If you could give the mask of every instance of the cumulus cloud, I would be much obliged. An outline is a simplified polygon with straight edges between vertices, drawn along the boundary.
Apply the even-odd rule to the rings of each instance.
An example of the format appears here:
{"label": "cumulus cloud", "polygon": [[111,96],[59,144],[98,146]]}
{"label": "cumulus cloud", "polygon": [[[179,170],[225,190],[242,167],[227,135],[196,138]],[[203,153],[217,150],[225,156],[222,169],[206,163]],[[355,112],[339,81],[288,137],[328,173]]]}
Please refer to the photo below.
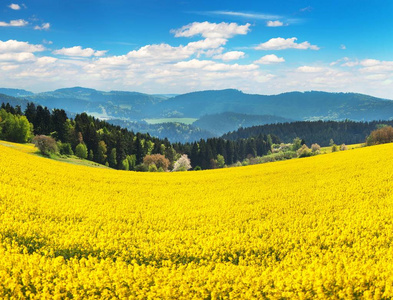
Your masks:
{"label": "cumulus cloud", "polygon": [[147,45],[135,50],[131,51],[126,54],[122,55],[105,57],[97,59],[94,64],[92,64],[88,67],[94,69],[97,67],[103,68],[108,67],[117,69],[121,69],[138,66],[147,66],[165,64],[182,60],[188,58],[195,53],[196,50],[185,46],[174,47],[164,43],[160,44]]}
{"label": "cumulus cloud", "polygon": [[279,27],[284,26],[284,23],[280,21],[276,20],[277,21],[269,21],[265,24],[269,27]]}
{"label": "cumulus cloud", "polygon": [[14,40],[2,41],[0,39],[0,62],[16,62],[20,63],[31,62],[36,61],[36,56],[32,53],[44,51],[46,49],[41,45],[34,45],[27,42],[22,42]]}
{"label": "cumulus cloud", "polygon": [[255,61],[253,62],[256,64],[265,64],[265,65],[269,64],[273,64],[285,62],[285,59],[282,57],[277,57],[276,55],[272,54],[268,55],[266,55]]}
{"label": "cumulus cloud", "polygon": [[228,39],[220,38],[206,38],[206,39],[195,42],[191,42],[187,44],[187,48],[191,50],[211,49],[215,49],[220,47],[226,44],[227,40]]}
{"label": "cumulus cloud", "polygon": [[43,56],[45,57],[41,57],[36,60],[36,63],[39,65],[46,65],[56,63],[54,62],[58,61],[58,59],[53,57],[47,56]]}
{"label": "cumulus cloud", "polygon": [[222,38],[227,39],[232,37],[236,35],[244,35],[248,33],[250,29],[251,24],[239,25],[236,23],[224,23],[226,22],[218,23],[212,23],[205,21],[207,22],[195,22],[184,26],[178,29],[170,30],[176,37],[192,37],[198,35],[200,35],[205,38]]}
{"label": "cumulus cloud", "polygon": [[273,38],[268,41],[264,43],[262,43],[255,47],[256,50],[276,50],[293,49],[297,49],[304,50],[308,49],[315,50],[319,50],[319,47],[315,45],[312,45],[307,41],[300,43],[296,43],[297,38],[295,37],[286,39],[279,37],[277,38]]}
{"label": "cumulus cloud", "polygon": [[345,58],[337,62],[345,60],[345,63],[341,64],[342,67],[351,67],[349,68],[357,67],[361,72],[372,73],[380,73],[389,72],[393,71],[393,61],[382,61],[375,59],[364,59],[360,61],[356,60],[352,61],[347,58]]}
{"label": "cumulus cloud", "polygon": [[17,19],[19,20],[11,20],[11,21],[7,23],[7,22],[0,21],[0,27],[23,27],[29,24],[28,22],[22,19]]}
{"label": "cumulus cloud", "polygon": [[[285,62],[284,58],[272,54],[266,55],[251,63],[232,63],[230,58],[242,58],[245,54],[240,51],[228,51],[218,46],[224,42],[216,42],[214,38],[206,38],[202,41],[192,42],[186,45],[174,46],[167,44],[146,45],[122,55],[101,57],[95,56],[104,54],[90,48],[76,47],[72,56],[58,57],[52,54],[41,54],[45,49],[43,45],[36,45],[12,40],[8,41],[0,41],[0,81],[5,86],[18,86],[34,90],[49,90],[64,86],[87,86],[100,89],[104,86],[109,89],[142,91],[148,93],[180,93],[198,90],[211,89],[236,88],[251,93],[273,94],[293,90],[319,90],[345,92],[353,91],[388,98],[393,94],[393,62],[374,59],[352,60],[346,57],[336,61],[332,64],[320,62],[316,65],[286,64],[267,72],[261,65]],[[353,68],[344,67],[342,63],[357,63]],[[80,59],[79,54],[83,53],[85,59]]]}
{"label": "cumulus cloud", "polygon": [[247,65],[231,64],[217,63],[213,63],[211,64],[206,66],[202,69],[209,71],[250,71],[255,70],[259,68],[257,65],[251,64]]}
{"label": "cumulus cloud", "polygon": [[84,57],[101,56],[106,55],[104,54],[108,51],[98,51],[91,48],[86,48],[84,49],[80,46],[73,46],[75,47],[65,48],[60,49],[52,52],[53,54],[60,55],[76,57]]}
{"label": "cumulus cloud", "polygon": [[370,73],[384,73],[389,72],[389,73],[393,72],[393,61],[382,61],[374,59],[367,59],[360,61],[359,65],[363,67],[360,70],[363,72]]}
{"label": "cumulus cloud", "polygon": [[20,62],[33,61],[36,59],[35,55],[29,52],[24,52],[14,53],[10,52],[12,53],[0,53],[0,61],[2,62],[6,61],[7,62]]}
{"label": "cumulus cloud", "polygon": [[33,28],[36,30],[49,30],[50,26],[50,23],[44,23],[40,26],[37,25]]}
{"label": "cumulus cloud", "polygon": [[177,47],[173,47],[168,44],[163,43],[156,45],[148,45],[140,48],[140,49],[129,52],[126,56],[129,58],[133,58],[154,61],[161,61],[163,62],[180,60],[188,57],[193,54],[193,49],[182,46]]}
{"label": "cumulus cloud", "polygon": [[380,65],[382,62],[378,60],[374,59],[365,59],[360,62],[360,66],[361,65],[365,67],[370,67],[378,65]]}
{"label": "cumulus cloud", "polygon": [[45,47],[41,45],[37,45],[31,44],[27,42],[23,42],[14,40],[2,41],[0,39],[0,53],[12,53],[31,52],[29,53],[44,51]]}
{"label": "cumulus cloud", "polygon": [[224,61],[238,60],[239,59],[244,57],[245,55],[245,53],[241,51],[231,51],[224,53],[213,56],[214,59],[220,59]]}
{"label": "cumulus cloud", "polygon": [[316,73],[323,72],[324,70],[324,68],[320,67],[307,66],[303,66],[296,69],[300,72],[309,73]]}
{"label": "cumulus cloud", "polygon": [[353,67],[359,65],[359,62],[357,61],[348,61],[342,64],[341,65],[341,66],[348,67]]}
{"label": "cumulus cloud", "polygon": [[202,69],[207,66],[215,62],[212,61],[204,60],[193,59],[188,61],[183,61],[175,63],[174,66],[175,68],[184,69]]}
{"label": "cumulus cloud", "polygon": [[8,6],[8,7],[13,10],[20,10],[21,9],[20,5],[16,4],[13,4],[13,3]]}

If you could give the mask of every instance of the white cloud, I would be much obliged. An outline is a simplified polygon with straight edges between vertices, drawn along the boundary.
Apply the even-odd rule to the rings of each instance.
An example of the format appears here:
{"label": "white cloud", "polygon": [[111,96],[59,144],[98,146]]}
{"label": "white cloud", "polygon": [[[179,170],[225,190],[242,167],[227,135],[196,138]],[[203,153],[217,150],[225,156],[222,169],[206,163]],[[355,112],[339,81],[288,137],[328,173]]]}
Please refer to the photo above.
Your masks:
{"label": "white cloud", "polygon": [[389,77],[385,74],[373,74],[371,75],[367,75],[366,78],[372,80],[378,80],[378,81],[387,79]]}
{"label": "white cloud", "polygon": [[[347,57],[342,58],[331,64],[321,62],[304,65],[293,63],[280,66],[269,73],[259,64],[277,63],[284,62],[284,58],[271,54],[263,56],[258,60],[251,63],[233,63],[229,60],[215,61],[226,57],[243,57],[245,51],[227,51],[222,47],[214,48],[221,44],[210,37],[203,40],[179,46],[164,44],[148,45],[121,55],[101,57],[93,56],[104,54],[90,48],[75,48],[85,55],[83,60],[79,56],[59,57],[52,54],[41,56],[37,53],[45,50],[44,45],[36,45],[12,40],[8,41],[0,41],[0,81],[3,86],[21,87],[37,91],[56,89],[62,86],[87,86],[99,89],[133,90],[149,93],[179,93],[209,89],[237,88],[250,93],[273,94],[288,91],[322,90],[336,92],[359,92],[392,99],[393,91],[393,62],[369,58],[358,61]],[[343,67],[344,63],[357,63],[353,68]],[[88,54],[85,49],[91,49]]]}
{"label": "white cloud", "polygon": [[210,65],[205,66],[203,69],[209,71],[248,71],[255,70],[259,68],[257,65],[252,64],[246,65],[233,64],[215,63],[215,62]]}
{"label": "white cloud", "polygon": [[13,3],[8,6],[8,7],[13,10],[19,10],[22,8],[17,4],[13,4]]}
{"label": "white cloud", "polygon": [[341,50],[346,50],[346,46],[343,44],[341,44],[340,47]]}
{"label": "white cloud", "polygon": [[174,64],[174,67],[181,69],[202,69],[208,65],[209,65],[215,62],[212,61],[204,60],[191,59],[193,60],[186,61],[182,61]]}
{"label": "white cloud", "polygon": [[265,24],[269,27],[279,27],[284,26],[284,23],[280,21],[276,20],[277,21],[269,21]]}
{"label": "white cloud", "polygon": [[0,56],[0,61],[5,62],[3,61],[12,62],[18,62],[35,61],[36,58],[35,55],[29,52],[18,52],[14,53],[10,52],[12,53],[1,53]]}
{"label": "white cloud", "polygon": [[361,65],[365,67],[370,67],[378,65],[380,65],[382,62],[378,60],[374,59],[365,59],[360,62],[360,66]]}
{"label": "white cloud", "polygon": [[84,49],[80,46],[75,46],[73,47],[68,48],[64,48],[57,50],[56,50],[51,53],[58,55],[62,55],[76,57],[83,57],[102,56],[108,51],[98,51],[91,48],[86,48]]}
{"label": "white cloud", "polygon": [[40,26],[37,25],[33,28],[36,30],[49,30],[50,26],[50,23],[44,23]]}
{"label": "white cloud", "polygon": [[196,53],[198,48],[194,45],[191,47],[185,46],[173,47],[167,44],[157,44],[153,45],[147,45],[135,50],[131,51],[124,55],[104,57],[97,60],[88,67],[94,69],[98,67],[103,68],[108,67],[118,69],[123,69],[132,66],[148,66],[164,64],[180,61],[187,58]]}
{"label": "white cloud", "polygon": [[346,62],[342,64],[341,65],[341,66],[348,67],[353,67],[359,65],[359,62],[355,61],[350,61]]}
{"label": "white cloud", "polygon": [[360,61],[360,63],[359,63],[363,68],[359,69],[363,72],[368,73],[378,73],[393,72],[393,61],[382,61],[374,59],[367,59]]}
{"label": "white cloud", "polygon": [[220,38],[206,38],[206,39],[195,42],[192,42],[188,43],[187,48],[190,49],[196,50],[203,49],[215,49],[220,47],[226,44],[227,40],[228,39]]}
{"label": "white cloud", "polygon": [[305,66],[301,66],[303,67],[299,67],[296,69],[300,72],[309,73],[316,73],[323,72],[325,69],[321,67]]}
{"label": "white cloud", "polygon": [[22,19],[17,19],[19,20],[12,20],[8,23],[6,22],[0,21],[0,27],[21,27],[25,26],[29,24],[28,22]]}
{"label": "white cloud", "polygon": [[46,50],[44,49],[46,48],[41,45],[36,45],[30,44],[27,42],[22,42],[14,40],[9,40],[4,42],[0,40],[0,53],[8,53],[33,52],[38,52]]}
{"label": "white cloud", "polygon": [[277,57],[276,55],[272,54],[268,55],[266,55],[262,57],[258,60],[254,61],[255,64],[273,64],[285,62],[285,59],[282,57]]}
{"label": "white cloud", "polygon": [[239,17],[251,19],[261,19],[265,20],[272,19],[278,19],[282,16],[265,14],[257,13],[247,13],[243,12],[223,11],[212,11],[209,13],[213,14],[222,15]]}
{"label": "white cloud", "polygon": [[2,65],[1,68],[4,71],[9,71],[14,70],[20,67],[20,65],[4,64],[6,65]]}
{"label": "white cloud", "polygon": [[39,65],[46,65],[56,63],[54,62],[58,61],[58,59],[53,57],[47,56],[43,56],[45,57],[41,57],[36,60],[36,63]]}
{"label": "white cloud", "polygon": [[202,51],[201,50],[198,54],[197,52],[197,56],[201,56],[199,55],[203,54],[207,57],[212,57],[216,55],[222,54],[223,53],[225,49],[223,47],[219,47],[219,48],[210,49]]}
{"label": "white cloud", "polygon": [[319,50],[319,47],[315,45],[311,45],[308,41],[300,43],[296,43],[297,38],[296,37],[285,39],[280,37],[278,38],[273,38],[268,41],[264,43],[262,43],[255,47],[256,50],[274,50],[293,49],[297,49],[304,50],[308,49],[315,50]]}
{"label": "white cloud", "polygon": [[223,22],[218,24],[216,23],[212,23],[205,21],[207,22],[195,22],[184,26],[179,29],[174,29],[170,31],[176,36],[174,37],[192,37],[198,35],[200,35],[205,38],[222,38],[227,39],[232,37],[236,35],[244,35],[248,33],[250,29],[251,24],[239,25],[236,23],[227,23]]}
{"label": "white cloud", "polygon": [[164,62],[171,61],[175,61],[187,58],[193,54],[195,49],[191,49],[183,46],[175,47],[163,43],[158,45],[147,45],[137,50],[132,51],[127,54],[127,58],[141,59],[152,62],[159,61]]}
{"label": "white cloud", "polygon": [[245,55],[245,53],[241,51],[230,51],[222,54],[218,54],[212,57],[215,59],[220,59],[224,61],[238,60],[239,59],[244,57]]}
{"label": "white cloud", "polygon": [[308,7],[305,7],[299,10],[301,12],[310,12],[314,9],[310,6],[306,6]]}

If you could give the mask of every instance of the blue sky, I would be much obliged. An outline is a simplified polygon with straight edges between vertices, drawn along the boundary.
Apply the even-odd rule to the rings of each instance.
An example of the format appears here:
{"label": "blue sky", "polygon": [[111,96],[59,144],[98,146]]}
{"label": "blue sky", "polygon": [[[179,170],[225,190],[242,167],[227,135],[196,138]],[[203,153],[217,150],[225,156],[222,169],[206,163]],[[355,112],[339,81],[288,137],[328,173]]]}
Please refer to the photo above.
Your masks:
{"label": "blue sky", "polygon": [[179,93],[209,89],[237,88],[249,93],[272,94],[296,90],[300,91],[317,90],[340,92],[358,92],[393,99],[393,1],[346,1],[217,1],[113,0],[109,1],[67,0],[0,1],[0,86],[27,89],[36,92],[74,86],[82,86],[105,90],[122,90],[152,93]]}

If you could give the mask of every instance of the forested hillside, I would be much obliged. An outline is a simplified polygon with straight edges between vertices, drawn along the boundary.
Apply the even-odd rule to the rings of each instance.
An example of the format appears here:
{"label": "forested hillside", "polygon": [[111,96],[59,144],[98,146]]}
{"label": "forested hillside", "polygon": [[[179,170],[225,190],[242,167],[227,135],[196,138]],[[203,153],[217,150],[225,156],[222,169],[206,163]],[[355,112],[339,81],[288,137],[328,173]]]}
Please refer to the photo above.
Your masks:
{"label": "forested hillside", "polygon": [[[15,108],[8,104],[3,103],[1,107],[1,115],[7,115],[7,119],[0,123],[0,137],[10,141],[25,142],[33,136],[49,136],[57,141],[60,154],[69,155],[75,153],[80,157],[104,164],[117,169],[147,171],[151,163],[147,157],[154,155],[160,155],[169,161],[165,168],[172,167],[182,154],[187,154],[191,161],[191,167],[196,168],[208,169],[217,167],[215,161],[219,155],[223,156],[225,163],[230,164],[243,160],[249,156],[259,156],[266,155],[270,150],[273,142],[280,142],[275,136],[261,135],[254,138],[231,141],[220,138],[213,138],[191,143],[171,143],[166,139],[161,139],[153,137],[148,134],[135,133],[119,126],[112,125],[105,121],[95,118],[84,113],[76,115],[74,119],[69,118],[64,110],[60,109],[49,110],[47,107],[37,106],[33,103],[29,103],[23,113],[19,106]],[[20,119],[29,126],[12,127],[8,121],[15,118]],[[13,132],[20,131],[26,138],[20,141],[14,139],[14,134],[8,135],[11,127]]]}
{"label": "forested hillside", "polygon": [[312,91],[310,92],[292,92],[275,95],[267,95],[247,94],[237,90],[230,90],[207,91],[195,92],[177,96],[161,103],[159,105],[164,110],[172,109],[176,108],[177,116],[183,116],[199,118],[207,114],[216,114],[224,112],[233,112],[246,114],[273,115],[296,120],[342,120],[349,119],[359,121],[367,121],[393,118],[393,101],[378,98],[366,95],[353,93],[333,93]]}
{"label": "forested hillside", "polygon": [[[75,87],[34,94],[25,90],[4,89],[0,90],[8,95],[0,95],[0,102],[9,103],[14,106],[19,105],[25,110],[27,102],[31,101],[38,105],[65,110],[70,117],[83,112],[95,117],[127,128],[131,131],[145,133],[161,138],[167,138],[172,142],[191,142],[212,137],[218,137],[227,132],[236,130],[240,127],[247,127],[279,122],[329,120],[341,121],[345,120],[362,121],[389,120],[393,119],[393,101],[361,94],[349,93],[305,92],[293,92],[274,95],[267,95],[247,94],[240,91],[231,89],[194,92],[180,95],[152,95],[135,92],[113,91],[106,92],[80,87]],[[175,123],[172,118],[193,118],[198,120],[191,125],[168,124]],[[158,126],[146,123],[145,119],[156,121],[161,120],[166,123]],[[18,96],[13,98],[9,96]]]}
{"label": "forested hillside", "polygon": [[272,124],[260,126],[255,126],[247,128],[241,128],[238,130],[221,136],[225,139],[232,140],[254,137],[265,134],[270,134],[278,136],[283,142],[292,142],[293,139],[297,137],[302,137],[308,145],[316,142],[322,146],[328,146],[332,138],[336,144],[353,144],[365,142],[367,136],[380,125],[393,125],[393,121],[383,121],[361,122],[356,122],[347,120],[342,122],[330,121],[300,121],[289,123]]}
{"label": "forested hillside", "polygon": [[218,136],[220,136],[241,127],[251,127],[251,126],[268,124],[288,122],[293,120],[277,116],[269,115],[261,115],[243,114],[232,112],[222,112],[224,113],[208,115],[203,116],[192,124],[197,127],[213,133]]}

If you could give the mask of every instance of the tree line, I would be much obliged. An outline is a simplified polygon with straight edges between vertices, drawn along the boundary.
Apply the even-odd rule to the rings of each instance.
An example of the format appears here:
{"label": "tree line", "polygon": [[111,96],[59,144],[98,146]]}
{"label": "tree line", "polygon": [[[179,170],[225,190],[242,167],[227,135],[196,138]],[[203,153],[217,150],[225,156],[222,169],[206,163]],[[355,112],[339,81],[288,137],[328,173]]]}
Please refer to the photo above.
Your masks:
{"label": "tree line", "polygon": [[242,128],[222,136],[224,139],[233,140],[241,139],[242,138],[247,139],[251,137],[255,137],[261,134],[270,134],[278,136],[284,143],[292,142],[295,137],[302,137],[307,144],[317,143],[322,146],[329,146],[330,140],[332,139],[338,144],[352,144],[363,143],[373,130],[374,130],[380,125],[384,124],[389,125],[393,125],[393,121],[382,121],[360,122],[346,120],[344,121],[300,121],[288,123],[268,124],[269,125],[254,126],[247,128]]}
{"label": "tree line", "polygon": [[[35,136],[36,145],[49,145],[47,149],[52,149],[63,155],[75,154],[80,157],[106,165],[116,169],[145,171],[173,169],[181,157],[183,162],[179,169],[208,169],[220,167],[244,160],[248,157],[263,156],[269,152],[273,143],[281,143],[277,136],[261,134],[248,139],[228,140],[221,138],[212,138],[191,143],[171,143],[166,139],[161,139],[145,134],[137,133],[90,116],[85,113],[77,114],[74,119],[68,117],[64,109],[56,109],[50,110],[46,107],[29,102],[23,113],[19,106],[15,107],[2,103],[0,111],[0,138],[16,142],[28,142]],[[11,118],[22,120],[23,126],[13,132],[8,129]],[[184,161],[185,155],[190,159],[190,166]],[[48,144],[48,137],[57,142]],[[15,138],[19,135],[24,137],[23,139]],[[168,162],[163,162],[164,157]],[[156,165],[150,168],[152,164]]]}

